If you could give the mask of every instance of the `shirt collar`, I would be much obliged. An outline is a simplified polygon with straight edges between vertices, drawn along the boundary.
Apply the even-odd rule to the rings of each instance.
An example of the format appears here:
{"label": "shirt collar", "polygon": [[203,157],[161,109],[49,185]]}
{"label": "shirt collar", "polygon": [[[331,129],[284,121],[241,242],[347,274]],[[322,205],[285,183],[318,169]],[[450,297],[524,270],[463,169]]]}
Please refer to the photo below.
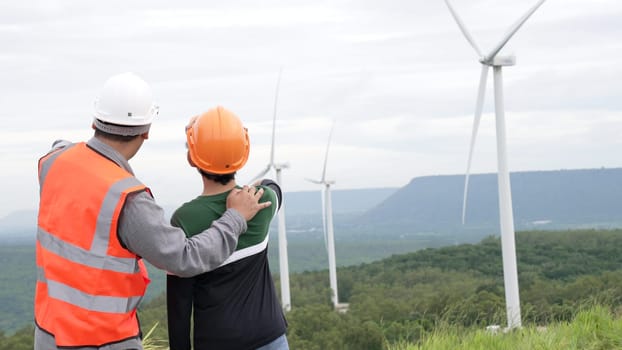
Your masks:
{"label": "shirt collar", "polygon": [[87,143],[87,145],[99,153],[108,158],[122,168],[127,171],[131,174],[134,175],[133,171],[127,160],[120,153],[110,146],[93,136]]}

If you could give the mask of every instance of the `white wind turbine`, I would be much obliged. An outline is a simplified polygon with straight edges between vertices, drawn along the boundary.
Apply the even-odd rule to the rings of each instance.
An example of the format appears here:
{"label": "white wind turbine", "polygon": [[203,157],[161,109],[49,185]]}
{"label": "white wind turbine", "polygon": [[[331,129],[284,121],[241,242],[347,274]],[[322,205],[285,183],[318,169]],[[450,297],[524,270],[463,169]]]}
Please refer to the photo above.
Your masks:
{"label": "white wind turbine", "polygon": [[338,298],[337,273],[336,266],[334,231],[332,208],[332,203],[330,187],[335,183],[335,181],[326,179],[327,162],[329,150],[334,128],[335,121],[333,121],[327,144],[322,175],[320,180],[306,179],[309,181],[316,184],[323,185],[322,192],[322,220],[323,224],[324,240],[327,251],[329,267],[329,277],[331,293],[331,300],[336,310],[343,310],[347,309],[347,304],[343,304],[339,303]]}
{"label": "white wind turbine", "polygon": [[466,39],[476,51],[479,57],[479,61],[482,65],[479,89],[477,99],[464,188],[462,220],[464,224],[469,176],[473,150],[482,112],[488,71],[489,67],[493,67],[494,81],[497,148],[499,206],[503,264],[504,282],[508,328],[521,327],[521,317],[515,243],[515,237],[512,206],[510,180],[507,161],[505,121],[503,99],[502,67],[515,65],[515,56],[496,56],[499,52],[522,25],[542,4],[546,0],[540,0],[515,23],[496,46],[487,55],[483,55],[462,21],[448,0],[444,0],[446,4]]}
{"label": "white wind turbine", "polygon": [[[280,275],[281,294],[282,308],[286,311],[291,311],[291,303],[289,273],[288,257],[286,231],[284,206],[284,200],[278,213],[278,243],[279,253]],[[266,175],[271,169],[275,170],[277,183],[281,186],[282,192],[284,194],[283,186],[281,178],[281,170],[289,167],[289,163],[275,163],[274,159],[275,143],[275,133],[276,115],[280,82],[281,79],[282,69],[280,69],[276,87],[273,114],[272,136],[270,157],[270,161],[265,169],[250,182],[252,183]]]}

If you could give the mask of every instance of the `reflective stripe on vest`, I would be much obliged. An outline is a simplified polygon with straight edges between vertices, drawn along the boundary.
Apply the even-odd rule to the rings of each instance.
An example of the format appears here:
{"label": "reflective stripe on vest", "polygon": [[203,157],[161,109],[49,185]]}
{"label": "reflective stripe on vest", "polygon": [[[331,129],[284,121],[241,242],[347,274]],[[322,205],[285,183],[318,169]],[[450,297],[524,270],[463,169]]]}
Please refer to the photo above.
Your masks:
{"label": "reflective stripe on vest", "polygon": [[37,269],[37,282],[47,283],[49,296],[76,306],[93,311],[117,313],[127,313],[137,308],[143,296],[129,297],[131,298],[119,297],[96,296],[88,294],[59,282],[46,280],[42,269]]}
{"label": "reflective stripe on vest", "polygon": [[[35,300],[35,318],[38,326],[55,337],[58,347],[100,346],[139,336],[140,332],[135,312],[143,297],[148,281],[143,264],[136,255],[121,246],[116,233],[119,216],[128,193],[148,189],[129,173],[82,143],[68,146],[60,150],[51,152],[40,160],[39,171],[41,202],[37,235],[37,286]],[[44,185],[50,181],[50,185],[44,191]],[[74,186],[72,181],[82,184]]]}
{"label": "reflective stripe on vest", "polygon": [[47,250],[70,261],[83,265],[95,268],[99,268],[104,265],[104,260],[106,263],[106,269],[117,272],[128,273],[135,273],[139,272],[138,266],[134,263],[136,258],[126,258],[110,257],[103,255],[95,255],[91,253],[102,249],[99,247],[88,251],[76,246],[67,244],[57,237],[52,235],[38,227],[37,238],[41,246]]}
{"label": "reflective stripe on vest", "polygon": [[[71,144],[63,148],[55,149],[51,151],[40,160],[39,175],[39,183],[42,185],[52,164],[57,157],[63,152],[75,146],[75,144]],[[40,186],[40,192],[43,187],[44,186]]]}

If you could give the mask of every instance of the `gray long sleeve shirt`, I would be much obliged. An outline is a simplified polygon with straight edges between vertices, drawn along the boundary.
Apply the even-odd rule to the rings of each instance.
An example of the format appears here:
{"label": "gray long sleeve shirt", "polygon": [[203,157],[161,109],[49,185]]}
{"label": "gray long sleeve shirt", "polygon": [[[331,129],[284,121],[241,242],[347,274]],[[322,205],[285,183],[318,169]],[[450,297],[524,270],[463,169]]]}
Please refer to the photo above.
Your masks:
{"label": "gray long sleeve shirt", "polygon": [[[213,222],[212,226],[200,234],[188,239],[182,229],[171,226],[165,218],[164,211],[146,191],[128,195],[119,219],[118,232],[119,239],[127,249],[140,256],[156,267],[183,277],[189,277],[215,269],[233,253],[236,247],[238,238],[247,228],[247,223],[241,214],[234,209],[228,209],[221,218]],[[133,174],[132,168],[124,157],[111,147],[94,137],[87,142],[89,147],[114,162],[129,173]],[[35,350],[56,349],[54,338],[36,326],[35,333]],[[141,341],[137,339],[130,339],[98,349],[142,349]]]}
{"label": "gray long sleeve shirt", "polygon": [[141,192],[128,197],[120,218],[118,234],[120,239],[127,249],[142,257],[154,266],[182,277],[189,277],[215,269],[227,259],[235,249],[239,235],[246,230],[246,220],[234,209],[227,210],[219,220],[215,221],[212,226],[201,234],[187,238],[183,230],[171,226],[165,218],[163,209],[156,204],[150,195],[145,192]]}

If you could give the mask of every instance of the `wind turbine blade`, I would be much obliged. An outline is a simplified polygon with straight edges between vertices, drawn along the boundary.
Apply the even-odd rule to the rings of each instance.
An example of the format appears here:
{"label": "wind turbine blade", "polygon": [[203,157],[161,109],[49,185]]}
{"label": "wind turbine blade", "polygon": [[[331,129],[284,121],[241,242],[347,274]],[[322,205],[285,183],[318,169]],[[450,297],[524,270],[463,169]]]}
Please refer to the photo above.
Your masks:
{"label": "wind turbine blade", "polygon": [[252,179],[249,183],[252,184],[256,181],[262,178],[269,172],[271,168],[271,164],[269,164],[266,168]]}
{"label": "wind turbine blade", "polygon": [[450,12],[457,23],[460,29],[467,40],[475,50],[480,58],[482,55],[481,51],[470,34],[465,25],[449,1],[450,0],[445,0],[445,2],[450,11]]}
{"label": "wind turbine blade", "polygon": [[530,9],[516,22],[510,28],[503,38],[486,57],[484,61],[488,61],[497,55],[499,51],[503,48],[510,39],[525,22],[544,2],[546,0],[540,0]]}
{"label": "wind turbine blade", "polygon": [[477,135],[482,113],[485,95],[488,71],[490,67],[482,63],[482,67],[480,81],[477,99],[474,120],[467,165],[463,197],[462,220],[462,224],[465,224],[466,206],[467,200],[470,171],[474,147]]}
{"label": "wind turbine blade", "polygon": [[327,162],[330,145],[333,133],[334,127],[336,120],[333,120],[333,125],[332,123],[331,129],[329,133],[329,136],[326,149],[324,162],[321,180],[323,182],[327,181],[326,180],[326,176]]}
{"label": "wind turbine blade", "polygon": [[316,184],[322,184],[322,181],[312,179],[308,178],[305,178],[306,181]]}
{"label": "wind turbine blade", "polygon": [[270,157],[270,164],[274,164],[274,160],[275,140],[275,126],[276,122],[277,108],[279,92],[281,78],[282,72],[282,66],[279,71],[275,92],[275,97],[274,101],[273,114],[272,136],[271,150]]}
{"label": "wind turbine blade", "polygon": [[321,192],[322,212],[323,233],[324,239],[325,247],[328,253],[328,236],[327,238],[328,232],[327,228],[326,211],[326,188],[323,188]]}

